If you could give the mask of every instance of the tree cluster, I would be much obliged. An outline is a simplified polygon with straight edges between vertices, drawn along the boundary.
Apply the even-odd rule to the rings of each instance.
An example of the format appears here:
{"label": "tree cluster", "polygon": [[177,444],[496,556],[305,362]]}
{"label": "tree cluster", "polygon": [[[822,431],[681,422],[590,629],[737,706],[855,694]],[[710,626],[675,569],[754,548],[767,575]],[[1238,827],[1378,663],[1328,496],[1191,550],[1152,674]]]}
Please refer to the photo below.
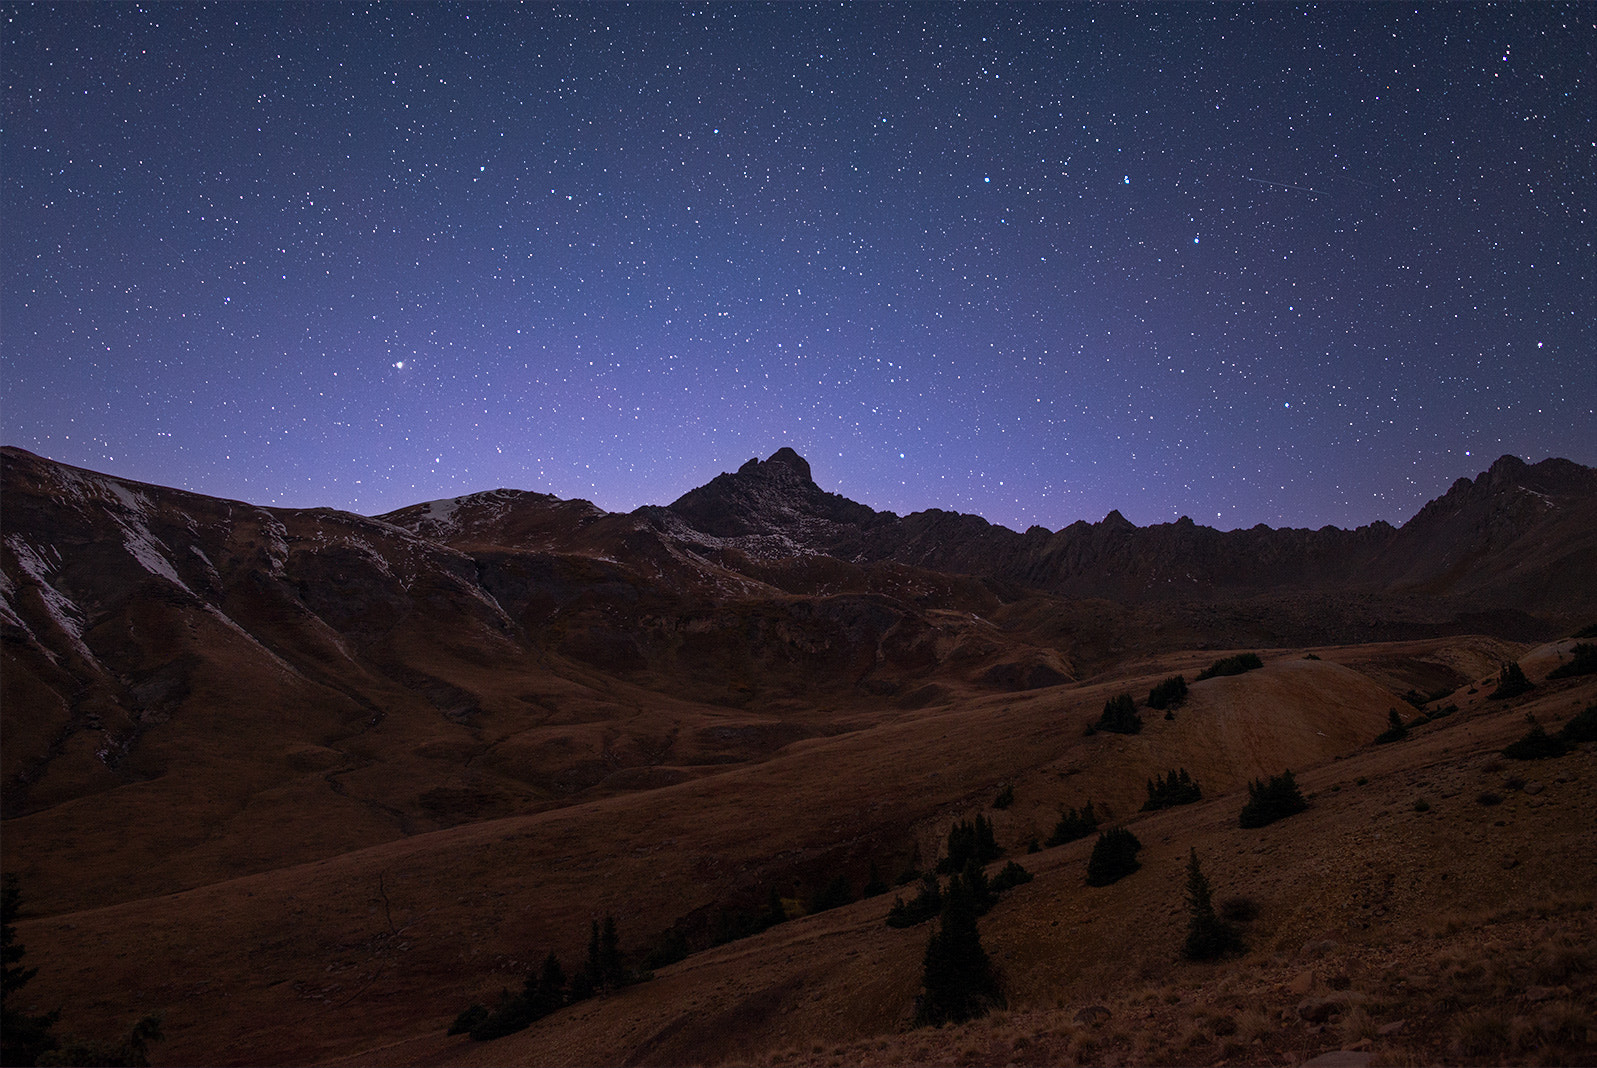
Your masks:
{"label": "tree cluster", "polygon": [[908,901],[896,897],[885,921],[890,927],[901,928],[913,926],[939,915],[946,908],[948,895],[956,883],[970,896],[978,915],[983,915],[995,905],[999,895],[1034,878],[1030,872],[1013,860],[1009,861],[993,879],[989,880],[981,863],[972,858],[961,872],[953,875],[947,892],[943,890],[937,877],[929,872],[923,876],[920,890],[916,897]]}
{"label": "tree cluster", "polygon": [[1243,653],[1215,661],[1211,666],[1198,674],[1195,681],[1203,681],[1213,677],[1237,675],[1264,667],[1262,661],[1256,653]]}
{"label": "tree cluster", "polygon": [[536,1021],[566,1006],[586,1000],[596,995],[649,979],[650,974],[626,968],[621,954],[614,916],[606,915],[602,923],[592,920],[586,961],[582,969],[568,979],[556,955],[551,951],[538,971],[529,974],[520,992],[502,991],[497,1005],[491,1010],[476,1003],[458,1015],[449,1029],[449,1034],[468,1033],[473,1040],[482,1041],[496,1039],[524,1029]]}
{"label": "tree cluster", "polygon": [[916,1024],[922,1026],[965,1022],[1005,1004],[996,971],[981,944],[977,920],[987,887],[971,884],[964,876],[956,875],[951,879],[941,912],[939,930],[929,938],[923,960],[923,991],[916,1003]]}
{"label": "tree cluster", "polygon": [[1559,679],[1597,673],[1597,645],[1583,642],[1573,646],[1571,650],[1571,659],[1548,673],[1547,679]]}
{"label": "tree cluster", "polygon": [[1135,699],[1128,692],[1107,700],[1100,718],[1089,728],[1088,733],[1094,733],[1101,730],[1121,734],[1135,734],[1141,731],[1142,721],[1135,711]]}
{"label": "tree cluster", "polygon": [[1165,679],[1151,689],[1146,703],[1150,709],[1163,710],[1176,707],[1184,700],[1188,692],[1188,687],[1184,676],[1176,675]]}
{"label": "tree cluster", "polygon": [[1244,828],[1255,828],[1262,827],[1307,809],[1308,804],[1296,783],[1292,771],[1288,770],[1281,774],[1271,777],[1267,782],[1256,780],[1249,783],[1249,800],[1240,813],[1240,826]]}
{"label": "tree cluster", "polygon": [[1147,781],[1146,785],[1148,798],[1140,811],[1154,811],[1196,802],[1202,798],[1200,786],[1184,768],[1169,770],[1165,776]]}
{"label": "tree cluster", "polygon": [[1487,698],[1494,700],[1506,699],[1518,696],[1532,689],[1532,685],[1518,664],[1513,662],[1507,662],[1502,665],[1496,689]]}
{"label": "tree cluster", "polygon": [[945,857],[939,861],[936,870],[944,874],[962,872],[972,859],[982,865],[998,858],[1003,852],[997,844],[991,822],[979,813],[973,821],[962,821],[955,823],[948,833]]}
{"label": "tree cluster", "polygon": [[1549,735],[1533,717],[1527,716],[1532,725],[1524,736],[1502,749],[1503,755],[1518,760],[1528,760],[1552,758],[1564,755],[1574,746],[1581,742],[1597,739],[1597,704],[1588,706],[1566,723],[1557,734]]}
{"label": "tree cluster", "polygon": [[1132,832],[1122,827],[1114,827],[1100,834],[1089,860],[1086,879],[1087,885],[1097,887],[1106,886],[1140,869],[1136,854],[1140,849],[1140,842]]}
{"label": "tree cluster", "polygon": [[1062,813],[1046,843],[1047,847],[1054,847],[1086,837],[1096,831],[1099,825],[1099,819],[1094,810],[1093,805],[1091,800],[1081,809],[1072,808]]}

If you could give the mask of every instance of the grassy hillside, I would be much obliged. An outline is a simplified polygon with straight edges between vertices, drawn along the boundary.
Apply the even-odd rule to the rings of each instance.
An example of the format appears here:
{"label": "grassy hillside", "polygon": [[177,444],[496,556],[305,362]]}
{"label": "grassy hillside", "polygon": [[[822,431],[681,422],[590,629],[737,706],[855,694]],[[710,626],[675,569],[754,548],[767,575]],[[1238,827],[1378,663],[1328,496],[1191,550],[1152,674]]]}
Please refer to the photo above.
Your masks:
{"label": "grassy hillside", "polygon": [[[1592,679],[1540,682],[1558,659],[1550,650],[1519,650],[1537,689],[1509,703],[1485,700],[1505,645],[1480,638],[1263,654],[1264,669],[1194,684],[1172,720],[1144,709],[1140,735],[1084,734],[1109,697],[1205,667],[1219,651],[1155,657],[1109,676],[1007,696],[955,692],[925,708],[802,708],[688,724],[728,743],[728,762],[646,765],[650,780],[510,818],[480,818],[299,863],[96,907],[82,903],[161,859],[144,850],[109,851],[125,871],[75,865],[76,837],[119,822],[51,810],[7,822],[7,858],[25,857],[26,910],[18,932],[38,973],[26,1000],[63,1009],[64,1028],[109,1036],[146,1010],[164,1010],[167,1040],[153,1051],[165,1063],[553,1063],[1217,1061],[1272,1063],[1368,1040],[1382,1058],[1590,1059],[1592,892],[1597,876],[1590,817],[1597,778],[1592,744],[1552,761],[1520,766],[1493,754],[1524,731],[1527,711],[1552,729],[1597,696]],[[838,871],[860,887],[873,860],[889,878],[912,863],[929,867],[950,824],[982,810],[1001,843],[1038,878],[1008,893],[982,922],[983,941],[1004,975],[1010,1009],[964,1028],[910,1029],[928,925],[895,931],[882,923],[893,894],[795,920],[660,969],[653,981],[572,1007],[492,1044],[444,1036],[456,1012],[519,982],[552,949],[571,967],[581,960],[590,919],[613,913],[634,956],[673,925],[702,943],[719,910],[760,904],[772,888],[800,900]],[[1180,963],[1187,850],[1195,847],[1220,899],[1244,895],[1257,905],[1245,957],[1212,965]],[[1091,801],[1142,839],[1141,871],[1107,888],[1083,885],[1090,839],[1024,856],[1026,840],[1047,835],[1060,809]],[[1291,767],[1313,802],[1307,812],[1258,831],[1236,826],[1247,781]],[[1393,745],[1372,746],[1392,707],[1418,716],[1397,694],[1444,671],[1462,685],[1429,707],[1459,706]],[[243,816],[264,852],[301,848],[308,820],[289,789],[278,799],[293,819],[274,820],[269,808]],[[1204,786],[1200,803],[1139,816],[1145,781],[1179,764]],[[159,784],[169,805],[179,784],[154,781],[111,790],[93,803],[130,806]],[[1001,812],[987,808],[1003,783],[1016,801]],[[207,782],[181,783],[205,807]],[[607,726],[591,723],[600,752]],[[776,727],[803,726],[791,742]]]}

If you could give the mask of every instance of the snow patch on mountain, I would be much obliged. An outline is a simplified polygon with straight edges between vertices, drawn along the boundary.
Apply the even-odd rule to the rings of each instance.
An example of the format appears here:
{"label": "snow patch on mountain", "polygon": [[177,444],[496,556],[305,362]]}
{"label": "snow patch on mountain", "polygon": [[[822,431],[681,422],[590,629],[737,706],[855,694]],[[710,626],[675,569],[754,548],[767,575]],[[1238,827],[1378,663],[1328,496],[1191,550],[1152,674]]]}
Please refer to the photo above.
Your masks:
{"label": "snow patch on mountain", "polygon": [[[46,612],[65,636],[73,650],[92,663],[96,658],[82,639],[86,616],[76,604],[53,586],[50,581],[53,569],[30,544],[18,537],[10,537],[5,540],[6,546],[12,551],[21,569],[34,583]],[[14,585],[7,579],[5,591],[6,609],[13,620],[21,624],[21,620],[9,603],[14,591]],[[40,646],[55,661],[55,656],[42,642]]]}

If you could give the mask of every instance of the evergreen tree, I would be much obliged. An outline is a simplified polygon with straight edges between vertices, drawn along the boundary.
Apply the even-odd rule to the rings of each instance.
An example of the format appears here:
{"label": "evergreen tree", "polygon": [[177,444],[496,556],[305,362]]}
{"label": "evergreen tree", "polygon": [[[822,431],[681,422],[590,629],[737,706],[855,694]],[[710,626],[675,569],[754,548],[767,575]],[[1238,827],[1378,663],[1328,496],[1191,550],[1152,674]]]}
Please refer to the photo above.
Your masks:
{"label": "evergreen tree", "polygon": [[1388,729],[1377,736],[1375,740],[1377,744],[1385,744],[1402,740],[1407,737],[1409,732],[1408,728],[1395,708],[1390,708],[1388,718]]}
{"label": "evergreen tree", "polygon": [[1142,807],[1142,811],[1152,811],[1201,801],[1201,789],[1184,768],[1170,770],[1165,777],[1146,781],[1148,799]]}
{"label": "evergreen tree", "polygon": [[1117,695],[1106,702],[1103,712],[1097,722],[1093,725],[1093,729],[1125,734],[1134,734],[1140,732],[1142,722],[1135,710],[1135,701],[1130,693]]}
{"label": "evergreen tree", "polygon": [[1502,667],[1496,689],[1488,695],[1488,699],[1505,699],[1514,697],[1529,691],[1533,687],[1518,664],[1514,662],[1505,662]]}
{"label": "evergreen tree", "polygon": [[917,1003],[916,1021],[919,1026],[962,1022],[984,1015],[990,1008],[1004,1004],[995,973],[980,941],[976,907],[969,889],[957,875],[951,882],[942,911],[939,929],[928,942],[923,961],[923,992]]}
{"label": "evergreen tree", "polygon": [[1197,675],[1196,681],[1204,681],[1214,677],[1236,675],[1263,668],[1262,660],[1255,653],[1244,653],[1218,660]]}
{"label": "evergreen tree", "polygon": [[1238,945],[1238,937],[1235,931],[1215,914],[1210,884],[1202,872],[1194,847],[1190,850],[1187,874],[1186,905],[1189,917],[1189,927],[1182,954],[1190,960],[1208,960],[1219,956]]}
{"label": "evergreen tree", "polygon": [[566,979],[563,969],[556,955],[551,951],[545,959],[536,981],[529,977],[527,996],[532,1018],[539,1019],[556,1011],[565,1005]]}
{"label": "evergreen tree", "polygon": [[979,813],[972,822],[958,821],[950,829],[947,839],[947,855],[937,864],[937,872],[947,874],[963,871],[968,862],[974,859],[984,864],[1001,856],[1003,851],[997,845],[992,824]]}
{"label": "evergreen tree", "polygon": [[59,1042],[51,1031],[59,1016],[59,1010],[40,1015],[29,1014],[16,1007],[16,994],[35,976],[37,969],[24,968],[20,963],[25,954],[25,947],[17,941],[14,923],[20,910],[21,890],[15,873],[7,873],[0,885],[0,964],[4,965],[0,977],[0,1064],[33,1066],[41,1055],[58,1048]]}
{"label": "evergreen tree", "polygon": [[1250,799],[1240,814],[1240,825],[1245,828],[1262,827],[1307,809],[1308,803],[1296,784],[1291,771],[1287,770],[1283,774],[1273,777],[1267,782],[1255,780],[1249,784]]}
{"label": "evergreen tree", "polygon": [[870,864],[868,878],[861,895],[864,899],[884,895],[889,888],[881,876],[876,862],[872,860]]}
{"label": "evergreen tree", "polygon": [[1176,707],[1184,700],[1188,692],[1188,687],[1183,675],[1177,675],[1164,680],[1151,689],[1147,702],[1149,709],[1162,710]]}
{"label": "evergreen tree", "polygon": [[1106,886],[1138,870],[1141,866],[1135,855],[1140,849],[1140,842],[1133,833],[1122,827],[1114,827],[1100,834],[1089,860],[1086,882],[1090,886]]}
{"label": "evergreen tree", "polygon": [[1093,805],[1090,801],[1080,810],[1072,808],[1062,813],[1046,844],[1050,847],[1061,845],[1087,836],[1097,829],[1100,820],[1094,811]]}

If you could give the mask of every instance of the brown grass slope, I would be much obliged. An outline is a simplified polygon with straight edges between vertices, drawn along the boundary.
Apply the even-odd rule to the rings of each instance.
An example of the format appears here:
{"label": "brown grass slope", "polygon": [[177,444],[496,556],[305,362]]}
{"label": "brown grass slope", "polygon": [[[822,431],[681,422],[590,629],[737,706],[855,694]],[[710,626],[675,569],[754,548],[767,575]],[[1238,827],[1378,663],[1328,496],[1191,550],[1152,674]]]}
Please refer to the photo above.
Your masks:
{"label": "brown grass slope", "polygon": [[[41,894],[21,934],[41,972],[28,996],[62,1006],[77,1027],[108,1031],[143,1009],[165,1008],[169,1040],[159,1051],[171,1063],[302,1063],[416,1039],[418,1047],[393,1047],[392,1059],[431,1062],[446,1054],[436,1038],[458,1009],[518,980],[550,948],[575,963],[591,917],[614,912],[632,948],[686,914],[764,885],[786,885],[815,858],[852,872],[908,838],[935,843],[951,820],[984,804],[1000,781],[1013,781],[1022,804],[999,816],[1000,840],[1014,847],[1059,806],[1096,798],[1129,816],[1149,772],[1181,762],[1213,795],[1290,764],[1321,792],[1363,767],[1413,779],[1424,748],[1374,750],[1352,765],[1332,758],[1360,748],[1383,724],[1391,693],[1336,663],[1286,659],[1253,674],[1196,684],[1188,707],[1132,739],[1080,733],[1119,683],[973,701],[830,738],[797,742],[764,763],[649,791],[424,834],[315,862],[104,908],[56,912]],[[449,1055],[493,1063],[675,1063],[768,1055],[801,1039],[834,1042],[899,1031],[913,996],[924,933],[878,930],[885,899],[797,922],[667,968],[655,982],[552,1018],[525,1035],[484,1046],[450,1045]],[[1163,888],[1131,910],[1113,892],[1078,888],[1086,842],[1022,859],[1041,876],[1001,905],[989,928],[1013,988],[1047,1000],[1145,970],[1141,960],[1163,960],[1179,937],[1176,890]],[[1201,806],[1139,820],[1149,873],[1175,867],[1188,842],[1232,856],[1259,847],[1234,828],[1236,793]],[[1289,852],[1266,916],[1299,897],[1304,879],[1344,877],[1315,858],[1316,823],[1302,816],[1264,834]],[[1434,742],[1471,759],[1520,714],[1481,707],[1440,722]],[[1330,912],[1278,919],[1276,941],[1341,929]],[[1555,890],[1581,874],[1577,866],[1537,861]],[[1457,842],[1444,836],[1423,864],[1446,874]],[[1217,861],[1212,873],[1224,887],[1242,878]],[[1197,738],[1213,735],[1237,747],[1233,756]],[[1084,973],[1072,958],[1105,962]],[[1004,936],[1003,915],[1024,928]],[[1312,819],[1332,818],[1321,800]],[[1460,906],[1489,901],[1473,892]]]}
{"label": "brown grass slope", "polygon": [[[1590,684],[1555,688],[1511,709],[1477,702],[1395,746],[1366,746],[1299,776],[1314,802],[1308,812],[1251,832],[1238,828],[1236,793],[1131,821],[1143,844],[1143,870],[1110,887],[1091,889],[1082,882],[1089,840],[1022,858],[1038,879],[1010,893],[982,923],[984,941],[1004,975],[1009,1008],[987,1020],[952,1028],[914,1029],[910,1018],[928,927],[894,931],[883,924],[888,898],[793,922],[665,969],[653,983],[571,1009],[493,1044],[429,1036],[366,1054],[405,1063],[850,1064],[1295,1063],[1337,1048],[1365,1049],[1380,1063],[1589,1063],[1597,1045],[1594,885],[1597,857],[1590,815],[1597,796],[1597,753],[1590,743],[1569,756],[1530,766],[1503,761],[1495,751],[1522,732],[1527,710],[1553,725],[1597,694]],[[1248,952],[1214,965],[1182,961],[1184,869],[1189,847],[1201,856],[1219,899],[1244,894],[1258,906],[1259,918],[1245,925]],[[1490,791],[1506,798],[1490,806],[1477,799]]]}

